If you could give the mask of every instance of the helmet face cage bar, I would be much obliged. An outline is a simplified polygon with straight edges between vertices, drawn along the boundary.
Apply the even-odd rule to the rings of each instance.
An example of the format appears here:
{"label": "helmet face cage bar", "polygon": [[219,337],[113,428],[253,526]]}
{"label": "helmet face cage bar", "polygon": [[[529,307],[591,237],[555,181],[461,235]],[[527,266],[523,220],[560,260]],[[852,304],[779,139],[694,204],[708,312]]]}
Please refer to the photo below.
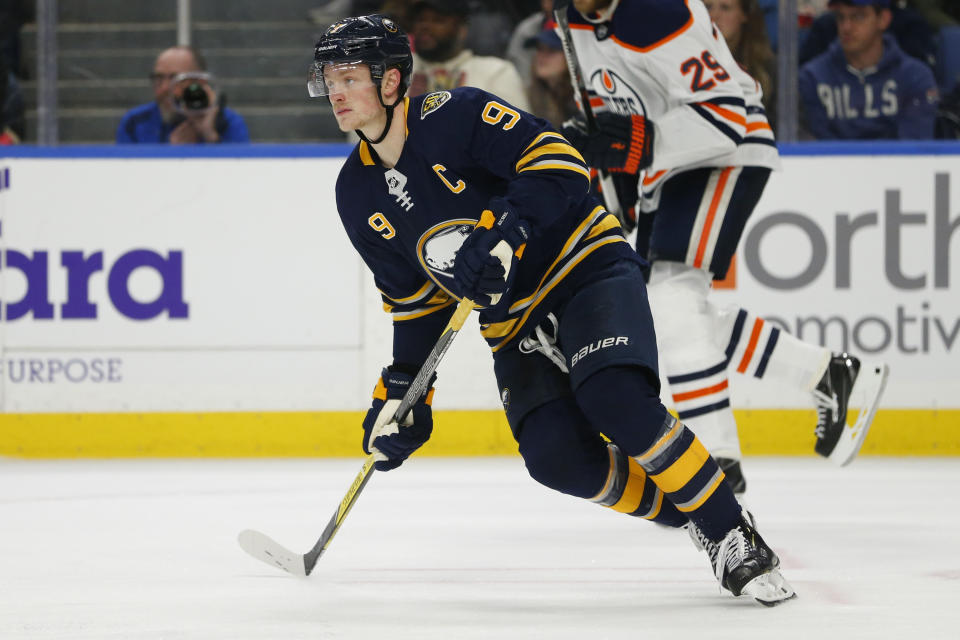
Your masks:
{"label": "helmet face cage bar", "polygon": [[[363,89],[380,85],[383,74],[382,68],[374,70],[374,66],[362,61],[341,61],[337,62],[324,63],[314,62],[308,72],[307,86],[310,97],[325,97],[335,93]],[[337,73],[329,73],[333,71],[344,72],[343,74]],[[369,74],[365,72],[369,67]]]}

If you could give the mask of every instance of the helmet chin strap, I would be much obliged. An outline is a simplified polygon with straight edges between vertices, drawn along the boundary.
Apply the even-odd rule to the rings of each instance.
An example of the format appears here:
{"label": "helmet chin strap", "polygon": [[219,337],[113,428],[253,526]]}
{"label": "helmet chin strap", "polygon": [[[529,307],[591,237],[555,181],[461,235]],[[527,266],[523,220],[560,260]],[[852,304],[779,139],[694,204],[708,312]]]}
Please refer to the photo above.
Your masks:
{"label": "helmet chin strap", "polygon": [[385,109],[387,118],[385,126],[381,134],[374,140],[368,139],[360,129],[355,130],[360,139],[370,145],[374,145],[383,141],[387,135],[392,124],[394,111],[397,106],[403,99],[402,91],[395,103],[391,105],[385,105],[380,87],[378,84],[377,91],[379,102]]}

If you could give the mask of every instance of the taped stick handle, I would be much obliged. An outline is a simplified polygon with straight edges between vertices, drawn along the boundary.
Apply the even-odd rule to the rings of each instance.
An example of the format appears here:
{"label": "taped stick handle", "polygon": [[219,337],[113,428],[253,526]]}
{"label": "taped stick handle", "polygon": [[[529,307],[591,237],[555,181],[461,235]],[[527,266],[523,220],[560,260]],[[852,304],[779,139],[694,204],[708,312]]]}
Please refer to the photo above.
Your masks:
{"label": "taped stick handle", "polygon": [[[451,343],[476,305],[472,300],[465,298],[459,302],[457,307],[423,365],[402,399],[393,417],[400,425],[409,411],[426,391],[430,380]],[[319,539],[312,549],[304,555],[304,567],[306,575],[310,574],[320,557],[329,545],[364,488],[372,476],[375,460],[373,455],[369,455],[328,523]]]}

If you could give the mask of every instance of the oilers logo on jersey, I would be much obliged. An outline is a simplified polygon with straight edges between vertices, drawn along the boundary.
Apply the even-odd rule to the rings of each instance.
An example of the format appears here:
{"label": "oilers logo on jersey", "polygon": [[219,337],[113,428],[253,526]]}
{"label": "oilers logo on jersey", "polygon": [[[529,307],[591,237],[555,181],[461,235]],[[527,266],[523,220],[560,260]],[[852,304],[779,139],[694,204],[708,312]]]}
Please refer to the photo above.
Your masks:
{"label": "oilers logo on jersey", "polygon": [[628,82],[614,71],[605,67],[601,67],[593,72],[590,78],[590,87],[595,94],[602,99],[604,104],[613,112],[626,115],[639,115],[646,116],[646,110],[642,99],[637,91],[632,88]]}

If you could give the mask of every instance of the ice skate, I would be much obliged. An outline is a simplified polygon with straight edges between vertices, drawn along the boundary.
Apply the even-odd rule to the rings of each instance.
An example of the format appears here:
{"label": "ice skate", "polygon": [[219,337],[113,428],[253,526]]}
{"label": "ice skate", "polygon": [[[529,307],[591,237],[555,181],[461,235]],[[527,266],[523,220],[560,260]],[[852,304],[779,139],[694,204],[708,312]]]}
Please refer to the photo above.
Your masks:
{"label": "ice skate", "polygon": [[779,571],[779,558],[750,524],[743,519],[738,526],[730,530],[722,541],[714,542],[707,538],[694,523],[690,523],[687,529],[696,547],[707,552],[716,576],[722,588],[729,590],[735,596],[750,596],[764,606],[775,606],[796,596],[795,591]]}
{"label": "ice skate", "polygon": [[[865,439],[878,406],[890,369],[883,363],[862,368],[859,359],[846,353],[839,353],[832,356],[826,371],[813,392],[818,416],[815,450],[818,454],[841,466],[849,464],[859,451]],[[850,408],[859,410],[856,421],[851,425],[847,423],[847,415]]]}

